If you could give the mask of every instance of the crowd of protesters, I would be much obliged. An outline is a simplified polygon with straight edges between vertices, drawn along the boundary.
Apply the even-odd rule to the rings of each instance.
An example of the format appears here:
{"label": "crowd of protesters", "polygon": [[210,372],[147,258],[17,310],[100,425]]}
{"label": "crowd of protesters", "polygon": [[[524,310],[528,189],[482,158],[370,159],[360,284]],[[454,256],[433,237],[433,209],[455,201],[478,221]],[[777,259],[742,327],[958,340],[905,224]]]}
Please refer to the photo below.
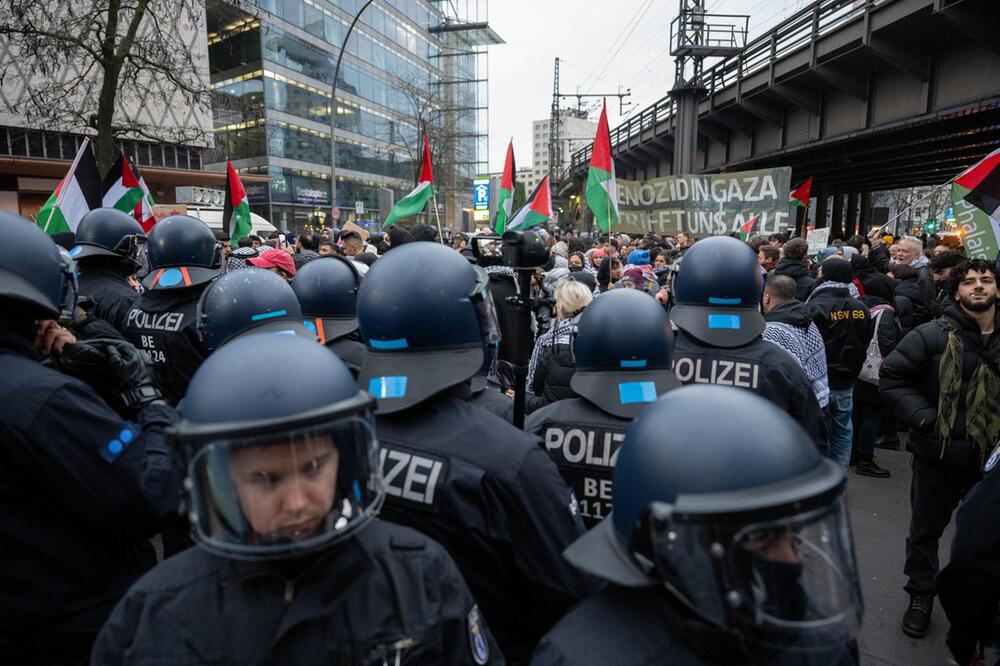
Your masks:
{"label": "crowd of protesters", "polygon": [[[1,298],[17,305],[0,334],[1,395],[22,400],[5,417],[0,474],[0,540],[6,592],[0,593],[0,661],[7,663],[156,663],[193,655],[209,664],[225,658],[213,641],[239,647],[250,662],[302,653],[278,650],[277,640],[305,641],[283,631],[299,580],[315,574],[312,557],[379,512],[383,496],[362,499],[379,474],[368,467],[378,429],[387,521],[415,529],[379,527],[338,556],[338,582],[378,571],[346,604],[361,628],[331,633],[325,647],[345,663],[390,663],[409,651],[439,663],[526,663],[546,663],[572,607],[590,594],[593,582],[561,560],[561,551],[607,514],[611,500],[598,478],[579,480],[568,461],[572,419],[589,420],[588,464],[609,483],[616,448],[639,408],[683,383],[726,384],[755,391],[798,421],[802,439],[842,474],[888,478],[874,452],[905,446],[912,453],[911,520],[905,547],[908,605],[901,629],[912,637],[927,635],[935,596],[941,592],[953,623],[948,646],[963,658],[985,642],[984,629],[964,623],[969,599],[939,589],[938,544],[958,504],[992,466],[1000,430],[1000,336],[995,335],[997,264],[966,257],[963,246],[931,237],[851,236],[810,255],[807,241],[778,234],[740,240],[671,235],[536,230],[551,254],[533,274],[525,433],[511,427],[514,381],[511,300],[520,290],[514,269],[474,256],[472,234],[446,234],[425,223],[371,233],[359,227],[231,238],[182,215],[162,221],[148,235],[133,229],[109,245],[94,229],[128,223],[103,213],[62,242],[61,255],[33,236],[16,242],[69,268],[79,296],[68,309],[33,286],[34,275],[0,255]],[[318,479],[331,450],[340,451],[334,518],[297,518],[275,537],[260,527],[267,519],[249,509],[244,482],[263,496],[286,476]],[[208,618],[230,593],[243,607],[278,608],[257,618],[248,612],[228,643],[209,628],[179,630],[176,647],[157,653],[188,607]],[[261,331],[321,342],[336,356],[289,341],[294,376],[276,376]],[[283,421],[295,445],[328,452],[283,468],[272,446],[254,439],[277,428]],[[454,327],[448,311],[460,300],[474,309],[476,352],[438,340]],[[193,539],[213,557],[271,561],[261,569],[193,559],[179,502],[184,476]],[[303,383],[329,381],[339,409],[329,431],[299,430],[330,405]],[[295,605],[296,613],[322,614],[339,603],[335,587]],[[172,468],[163,433],[191,446],[187,469]],[[277,635],[272,651],[250,651],[256,630]],[[455,449],[454,432],[481,446],[481,460]],[[826,663],[848,663],[858,656],[850,639]],[[220,580],[213,592],[192,592],[189,579]],[[204,531],[221,527],[243,540],[224,543]],[[941,574],[962,590],[964,573],[954,565]],[[380,616],[394,589],[400,617]],[[379,622],[404,626],[407,634],[379,634]],[[329,644],[358,639],[366,655]],[[99,451],[76,460],[64,452],[78,446]],[[274,574],[279,587],[245,587]],[[3,234],[28,221],[0,219]],[[603,331],[598,343],[586,342],[587,331]],[[128,589],[164,555],[168,560]],[[746,663],[770,663],[754,651]],[[443,300],[423,304],[428,289]],[[305,491],[298,501],[324,503]]]}

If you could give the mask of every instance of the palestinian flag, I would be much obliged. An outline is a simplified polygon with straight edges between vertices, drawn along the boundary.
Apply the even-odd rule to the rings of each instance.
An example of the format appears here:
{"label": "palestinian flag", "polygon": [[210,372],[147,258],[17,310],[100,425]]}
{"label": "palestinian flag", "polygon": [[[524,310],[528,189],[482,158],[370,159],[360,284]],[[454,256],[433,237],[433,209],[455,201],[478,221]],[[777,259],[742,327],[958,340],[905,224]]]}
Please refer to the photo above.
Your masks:
{"label": "palestinian flag", "polygon": [[812,188],[813,178],[809,177],[791,192],[790,197],[790,204],[794,207],[808,207]]}
{"label": "palestinian flag", "polygon": [[138,179],[124,155],[120,152],[118,158],[105,178],[102,185],[103,195],[103,206],[119,210],[134,216],[138,222],[142,222],[141,218],[135,214],[137,210],[141,213],[144,194]]}
{"label": "palestinian flag", "polygon": [[131,164],[133,172],[138,180],[139,186],[143,192],[143,199],[141,209],[137,207],[134,213],[135,216],[147,233],[150,231],[156,222],[153,212],[153,208],[155,202],[142,176],[137,164],[133,161]]}
{"label": "palestinian flag", "polygon": [[740,227],[740,231],[744,241],[750,238],[758,224],[761,216],[758,214],[753,217]]}
{"label": "palestinian flag", "polygon": [[545,175],[528,200],[512,217],[507,225],[507,231],[515,230],[523,231],[544,223],[552,217],[552,211],[549,176]]}
{"label": "palestinian flag", "polygon": [[249,205],[243,185],[236,171],[229,160],[227,160],[227,176],[225,200],[223,215],[223,222],[229,225],[227,231],[230,237],[231,244],[235,247],[239,240],[248,235],[252,228]]}
{"label": "palestinian flag", "polygon": [[423,157],[420,177],[417,186],[407,195],[395,204],[382,226],[383,229],[393,224],[396,220],[417,214],[423,211],[427,203],[434,195],[434,188],[430,149],[428,137],[425,133],[424,138]]}
{"label": "palestinian flag", "polygon": [[511,140],[508,146],[498,199],[497,216],[495,224],[495,232],[502,235],[506,229],[507,222],[510,217],[512,207],[515,184],[515,172],[516,172],[513,149]]}
{"label": "palestinian flag", "polygon": [[99,172],[89,139],[85,138],[69,170],[37,215],[37,224],[50,235],[62,232],[74,232],[83,216],[92,209],[102,207],[102,187]]}
{"label": "palestinian flag", "polygon": [[1000,210],[1000,150],[999,148],[955,178],[954,183],[970,191],[963,198],[992,217],[997,215]]}
{"label": "palestinian flag", "polygon": [[611,149],[609,129],[605,101],[600,117],[593,146],[592,157],[585,192],[585,198],[598,223],[599,228],[603,231],[608,231],[611,225],[619,221],[618,191]]}

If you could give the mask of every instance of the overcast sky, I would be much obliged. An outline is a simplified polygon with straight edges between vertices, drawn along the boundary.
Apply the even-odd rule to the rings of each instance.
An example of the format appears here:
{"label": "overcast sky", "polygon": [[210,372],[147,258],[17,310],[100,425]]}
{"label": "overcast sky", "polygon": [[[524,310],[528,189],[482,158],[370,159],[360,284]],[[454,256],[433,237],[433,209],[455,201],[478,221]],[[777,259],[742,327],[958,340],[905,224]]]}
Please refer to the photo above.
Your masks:
{"label": "overcast sky", "polygon": [[[492,173],[502,170],[507,141],[513,136],[517,167],[531,166],[532,152],[531,121],[549,117],[552,97],[554,57],[561,58],[561,92],[616,92],[619,86],[632,91],[631,104],[624,113],[638,113],[664,96],[674,81],[674,63],[668,54],[669,27],[678,10],[679,0],[492,0],[488,22],[507,43],[489,48],[490,127],[489,166]],[[707,0],[707,7],[712,13],[749,14],[751,40],[784,18],[812,3],[808,0]],[[609,122],[612,130],[622,119],[616,99],[608,99]],[[564,105],[574,105],[576,100],[564,100]],[[599,110],[591,118],[596,121]]]}

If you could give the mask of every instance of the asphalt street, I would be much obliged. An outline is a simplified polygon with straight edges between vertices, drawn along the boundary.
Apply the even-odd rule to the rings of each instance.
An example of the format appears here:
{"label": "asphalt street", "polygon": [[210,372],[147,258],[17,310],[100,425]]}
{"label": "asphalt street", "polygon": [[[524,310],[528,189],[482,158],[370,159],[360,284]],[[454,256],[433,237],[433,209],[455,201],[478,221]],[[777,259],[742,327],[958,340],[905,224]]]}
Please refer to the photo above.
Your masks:
{"label": "asphalt street", "polygon": [[[877,479],[859,476],[850,469],[847,495],[865,607],[864,619],[859,642],[862,664],[907,666],[955,664],[944,642],[947,629],[947,618],[935,602],[930,633],[923,639],[912,639],[901,632],[900,621],[908,603],[908,597],[902,588],[906,581],[903,571],[906,538],[909,520],[910,454],[904,451],[889,451],[876,449],[876,461],[892,472],[890,479]],[[940,559],[942,566],[947,562],[953,530],[950,526],[940,544]]]}

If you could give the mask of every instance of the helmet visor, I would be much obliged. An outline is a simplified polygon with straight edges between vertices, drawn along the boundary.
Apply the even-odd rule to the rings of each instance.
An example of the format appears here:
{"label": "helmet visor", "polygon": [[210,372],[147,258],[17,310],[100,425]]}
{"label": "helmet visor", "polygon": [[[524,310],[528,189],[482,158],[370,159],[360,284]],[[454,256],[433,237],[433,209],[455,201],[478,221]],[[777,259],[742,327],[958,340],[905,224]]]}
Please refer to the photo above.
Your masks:
{"label": "helmet visor", "polygon": [[842,644],[857,632],[861,610],[861,602],[850,530],[843,498],[839,496],[827,506],[773,520],[740,526],[727,526],[714,523],[650,521],[653,550],[659,574],[689,601],[695,611],[711,622],[741,631],[756,640],[792,648]]}
{"label": "helmet visor", "polygon": [[470,296],[470,300],[475,308],[484,345],[488,348],[496,347],[500,340],[500,330],[494,302],[489,286],[489,275],[481,267],[476,267],[478,277],[475,290]]}
{"label": "helmet visor", "polygon": [[148,274],[150,266],[146,241],[146,236],[133,235],[124,237],[121,241],[116,251],[121,251],[133,261],[137,265],[136,273],[142,275]]}
{"label": "helmet visor", "polygon": [[61,263],[61,271],[63,277],[60,298],[60,302],[55,304],[59,311],[58,320],[61,325],[65,326],[76,320],[76,307],[78,299],[77,263],[65,248],[59,247],[59,251]]}
{"label": "helmet visor", "polygon": [[376,514],[383,496],[376,441],[369,419],[353,416],[288,433],[213,440],[201,446],[188,463],[188,486],[191,498],[190,516],[194,538],[211,551],[240,559],[269,559],[289,557],[318,550],[349,535]]}

